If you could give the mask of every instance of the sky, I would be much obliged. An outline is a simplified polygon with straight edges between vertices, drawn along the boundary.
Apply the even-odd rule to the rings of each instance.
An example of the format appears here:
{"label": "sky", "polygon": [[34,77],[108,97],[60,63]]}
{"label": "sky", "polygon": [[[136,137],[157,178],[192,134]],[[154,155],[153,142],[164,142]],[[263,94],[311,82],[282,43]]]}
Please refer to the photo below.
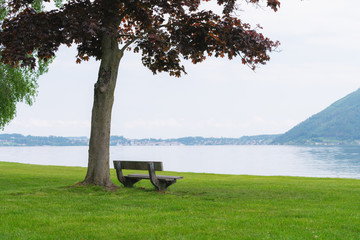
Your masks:
{"label": "sky", "polygon": [[[174,138],[188,136],[219,137],[236,137],[265,134],[278,134],[283,133],[327,107],[335,101],[360,88],[360,0],[282,0],[280,10],[275,13],[270,8],[254,7],[241,0],[239,17],[255,26],[258,22],[264,29],[260,32],[274,40],[279,40],[281,45],[278,51],[270,53],[271,61],[254,71],[241,63],[241,59],[228,60],[224,58],[209,58],[203,63],[194,65],[189,62],[184,62],[188,74],[180,78],[169,77],[166,73],[154,75],[141,64],[140,56],[129,52],[121,60],[113,109],[111,134],[134,138]],[[75,63],[76,49],[62,46],[48,72],[39,79],[39,92],[33,107],[22,103],[18,104],[17,117],[1,132],[40,136],[89,136],[91,113],[93,98],[93,87],[96,81],[99,62],[93,60],[79,64]]]}

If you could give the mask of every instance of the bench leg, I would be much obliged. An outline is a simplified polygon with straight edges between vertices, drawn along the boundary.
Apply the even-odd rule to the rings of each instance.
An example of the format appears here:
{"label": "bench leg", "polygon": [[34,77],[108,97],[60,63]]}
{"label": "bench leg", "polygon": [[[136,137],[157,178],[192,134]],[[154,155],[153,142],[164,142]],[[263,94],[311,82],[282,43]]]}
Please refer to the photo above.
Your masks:
{"label": "bench leg", "polygon": [[152,162],[150,162],[148,167],[150,179],[151,183],[156,187],[158,191],[166,191],[169,186],[175,183],[176,183],[176,179],[158,179],[155,173],[155,164]]}
{"label": "bench leg", "polygon": [[115,167],[118,180],[126,187],[133,187],[133,185],[137,182],[141,180],[142,179],[131,178],[127,178],[127,177],[123,175],[121,165],[119,161],[115,162],[114,160],[114,167]]}
{"label": "bench leg", "polygon": [[122,182],[125,187],[133,187],[134,184],[141,180],[142,179],[138,179],[130,178],[132,179],[128,178],[125,178],[125,181]]}
{"label": "bench leg", "polygon": [[158,179],[158,181],[156,185],[153,182],[153,184],[157,189],[159,191],[166,191],[169,186],[175,183],[176,183],[176,179],[170,181],[168,180],[164,180]]}

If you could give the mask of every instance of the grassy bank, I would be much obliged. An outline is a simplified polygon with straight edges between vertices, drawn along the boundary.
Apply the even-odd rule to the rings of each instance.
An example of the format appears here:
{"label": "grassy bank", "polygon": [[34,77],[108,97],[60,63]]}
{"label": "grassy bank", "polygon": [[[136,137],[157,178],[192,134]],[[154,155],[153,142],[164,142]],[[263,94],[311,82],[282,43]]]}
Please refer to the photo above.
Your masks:
{"label": "grassy bank", "polygon": [[[0,239],[158,239],[329,239],[360,239],[360,181],[349,179],[326,179],[287,177],[269,177],[182,173],[168,173],[185,177],[170,188],[166,194],[155,192],[149,181],[140,181],[134,189],[121,188],[116,192],[108,192],[98,188],[68,187],[83,179],[86,172],[86,168],[43,166],[0,162]],[[112,173],[113,181],[117,183],[114,170]]]}

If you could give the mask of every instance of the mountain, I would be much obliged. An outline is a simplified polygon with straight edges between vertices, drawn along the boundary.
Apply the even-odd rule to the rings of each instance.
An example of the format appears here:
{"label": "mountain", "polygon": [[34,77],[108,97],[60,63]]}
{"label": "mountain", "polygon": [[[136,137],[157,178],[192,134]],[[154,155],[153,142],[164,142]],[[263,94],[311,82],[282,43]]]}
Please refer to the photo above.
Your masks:
{"label": "mountain", "polygon": [[280,136],[273,141],[273,144],[290,144],[297,145],[301,144],[318,145],[360,144],[360,88],[358,90],[337,101],[322,111],[314,115],[305,121],[296,126],[284,134]]}

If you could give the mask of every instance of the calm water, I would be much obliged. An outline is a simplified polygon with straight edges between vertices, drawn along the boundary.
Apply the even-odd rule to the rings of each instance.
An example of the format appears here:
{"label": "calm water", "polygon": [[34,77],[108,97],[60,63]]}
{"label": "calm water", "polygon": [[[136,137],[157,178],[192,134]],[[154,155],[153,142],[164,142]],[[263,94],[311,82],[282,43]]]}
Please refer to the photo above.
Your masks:
{"label": "calm water", "polygon": [[[322,177],[360,178],[360,147],[306,147],[284,146],[158,146],[154,147],[150,146],[116,146],[111,148],[111,160],[154,160],[163,161],[165,170],[173,171],[217,173],[228,174],[267,175]],[[47,147],[0,147],[0,161],[27,163],[47,165],[80,166],[87,167],[87,153],[88,147]]]}

